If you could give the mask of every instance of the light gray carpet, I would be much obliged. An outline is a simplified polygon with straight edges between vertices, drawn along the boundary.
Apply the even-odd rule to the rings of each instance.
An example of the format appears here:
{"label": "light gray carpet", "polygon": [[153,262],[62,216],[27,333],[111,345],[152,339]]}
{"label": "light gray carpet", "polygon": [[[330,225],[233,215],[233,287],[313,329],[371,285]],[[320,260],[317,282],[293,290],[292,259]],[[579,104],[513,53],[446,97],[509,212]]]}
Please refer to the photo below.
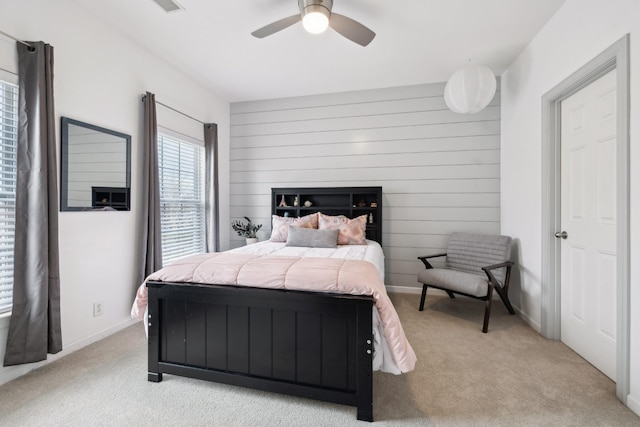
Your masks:
{"label": "light gray carpet", "polygon": [[[470,299],[428,296],[425,312],[417,312],[419,295],[394,294],[392,298],[402,320],[406,333],[418,356],[416,371],[400,376],[381,373],[374,373],[374,416],[378,426],[640,426],[640,418],[615,399],[615,384],[561,343],[545,340],[515,316],[509,316],[499,300],[495,304],[488,334],[481,334],[483,303]],[[356,421],[355,408],[165,375],[162,383],[149,383],[146,377],[146,341],[141,323],[137,324],[0,387],[0,425],[15,426],[362,426],[368,424]]]}

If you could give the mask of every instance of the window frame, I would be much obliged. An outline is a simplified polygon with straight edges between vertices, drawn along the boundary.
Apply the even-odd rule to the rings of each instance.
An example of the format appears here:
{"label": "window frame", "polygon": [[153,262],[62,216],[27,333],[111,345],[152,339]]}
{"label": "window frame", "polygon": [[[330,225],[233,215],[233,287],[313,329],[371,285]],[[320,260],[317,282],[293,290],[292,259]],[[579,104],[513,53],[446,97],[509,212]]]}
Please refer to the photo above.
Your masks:
{"label": "window frame", "polygon": [[[205,222],[205,157],[204,142],[196,140],[166,129],[160,129],[158,133],[158,163],[162,257],[162,263],[165,265],[182,257],[206,251]],[[195,220],[190,224],[184,222],[185,216],[196,214]],[[179,166],[175,170],[175,164],[171,165],[167,164],[167,160],[178,161]],[[170,208],[180,213],[169,217],[167,213]],[[178,227],[178,230],[169,231],[166,227]],[[176,218],[181,218],[180,223],[176,222]],[[174,223],[166,223],[170,218]],[[176,197],[175,191],[181,193]],[[169,196],[170,191],[175,192]],[[194,167],[185,167],[190,165]]]}
{"label": "window frame", "polygon": [[[19,89],[16,78],[7,78],[7,73],[0,73],[0,295],[10,293],[0,298],[0,316],[10,314],[12,310],[13,296],[15,228],[15,205],[17,170],[18,117],[18,103]],[[13,98],[12,110],[7,113],[4,108],[7,104],[6,101],[9,97]],[[7,171],[8,176],[4,176],[5,172],[1,169],[5,163],[14,170]],[[14,138],[10,139],[5,136],[13,132]],[[4,95],[7,89],[12,89],[8,96]],[[5,127],[9,127],[10,131],[5,131]],[[10,200],[5,201],[6,194]],[[7,189],[12,186],[11,190]]]}

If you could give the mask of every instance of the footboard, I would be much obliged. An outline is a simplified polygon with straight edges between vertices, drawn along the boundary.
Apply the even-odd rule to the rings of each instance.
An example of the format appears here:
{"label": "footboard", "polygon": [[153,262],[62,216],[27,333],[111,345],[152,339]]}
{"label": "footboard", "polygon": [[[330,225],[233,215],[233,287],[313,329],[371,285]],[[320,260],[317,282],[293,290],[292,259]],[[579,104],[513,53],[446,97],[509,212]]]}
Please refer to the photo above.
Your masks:
{"label": "footboard", "polygon": [[165,373],[264,390],[353,406],[357,406],[357,419],[372,421],[372,297],[242,287],[155,282],[148,282],[149,299],[148,306],[149,338],[148,343],[148,381],[160,382]]}

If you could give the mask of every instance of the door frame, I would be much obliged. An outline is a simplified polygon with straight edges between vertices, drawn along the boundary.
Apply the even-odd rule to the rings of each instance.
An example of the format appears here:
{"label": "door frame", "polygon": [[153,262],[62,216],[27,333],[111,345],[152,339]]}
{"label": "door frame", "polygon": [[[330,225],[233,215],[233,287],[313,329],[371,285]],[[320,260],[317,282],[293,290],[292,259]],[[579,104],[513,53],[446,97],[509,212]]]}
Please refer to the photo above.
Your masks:
{"label": "door frame", "polygon": [[540,327],[543,337],[555,340],[560,340],[560,240],[553,235],[560,229],[560,103],[567,98],[612,70],[616,69],[616,126],[617,130],[616,145],[616,247],[617,253],[616,272],[617,276],[616,323],[616,395],[625,405],[630,389],[630,316],[629,295],[630,291],[629,270],[629,219],[629,186],[629,33],[619,40],[545,94],[542,98],[542,284],[541,303],[542,313]]}
{"label": "door frame", "polygon": [[630,390],[630,307],[629,303],[630,287],[630,245],[629,230],[630,226],[629,126],[629,34],[627,34],[545,94],[542,98],[542,245],[541,332],[544,337],[555,340],[560,340],[560,240],[553,235],[560,230],[560,104],[565,99],[612,70],[616,70],[617,122],[616,157],[616,198],[617,292],[616,305],[617,312],[616,327],[616,397],[625,404]]}

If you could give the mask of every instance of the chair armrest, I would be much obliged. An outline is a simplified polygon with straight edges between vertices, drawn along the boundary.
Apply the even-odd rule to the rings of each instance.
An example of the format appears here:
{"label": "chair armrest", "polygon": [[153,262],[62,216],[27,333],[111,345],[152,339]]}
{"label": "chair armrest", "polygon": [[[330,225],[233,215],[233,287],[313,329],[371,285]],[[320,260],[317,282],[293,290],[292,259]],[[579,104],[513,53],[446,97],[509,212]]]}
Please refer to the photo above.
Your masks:
{"label": "chair armrest", "polygon": [[438,257],[446,256],[448,254],[444,253],[439,253],[441,254],[436,254],[432,255],[424,256],[417,257],[417,259],[421,260],[427,269],[429,269],[433,268],[429,262],[428,263],[427,259]]}
{"label": "chair armrest", "polygon": [[493,270],[498,268],[507,267],[511,267],[513,264],[513,262],[509,261],[504,261],[504,262],[492,265],[486,267],[482,267],[482,270],[486,272],[488,270]]}
{"label": "chair armrest", "polygon": [[510,272],[511,268],[514,263],[510,261],[504,261],[504,262],[492,265],[486,267],[482,267],[482,269],[486,274],[489,279],[490,285],[495,286],[499,286],[499,283],[491,271],[500,268],[506,268],[507,270],[503,286],[507,291],[508,289],[510,276]]}

